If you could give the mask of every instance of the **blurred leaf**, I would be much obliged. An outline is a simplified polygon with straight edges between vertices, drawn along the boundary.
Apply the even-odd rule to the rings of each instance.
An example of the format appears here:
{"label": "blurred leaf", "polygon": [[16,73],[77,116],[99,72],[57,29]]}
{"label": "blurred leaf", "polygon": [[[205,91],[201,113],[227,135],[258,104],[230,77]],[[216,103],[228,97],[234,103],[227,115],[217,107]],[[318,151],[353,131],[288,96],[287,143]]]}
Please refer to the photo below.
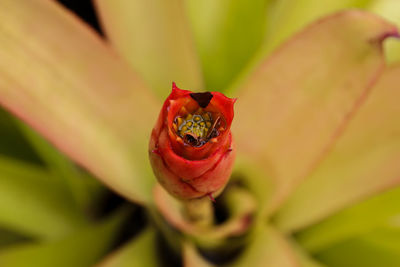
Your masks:
{"label": "blurred leaf", "polygon": [[[278,1],[274,1],[270,8],[267,23],[266,37],[264,41],[262,54],[268,54],[275,49],[282,43],[295,33],[299,31],[309,23],[326,15],[337,11],[352,8],[362,8],[380,15],[385,18],[395,23],[400,27],[400,2],[396,0],[330,0],[326,1],[312,0],[282,0]],[[387,48],[387,58],[392,62],[400,60],[400,44],[392,40],[388,40],[384,47]]]}
{"label": "blurred leaf", "polygon": [[319,251],[334,244],[353,237],[362,235],[374,229],[387,223],[392,218],[400,214],[400,188],[397,188],[373,197],[367,200],[347,208],[321,222],[306,229],[297,234],[297,238],[300,244],[309,251]]}
{"label": "blurred leaf", "polygon": [[160,266],[159,260],[159,256],[156,249],[156,238],[155,231],[151,228],[149,228],[146,230],[127,244],[122,248],[111,254],[104,260],[99,264],[95,266],[100,267],[129,267],[133,266],[138,267],[145,267]]}
{"label": "blurred leaf", "polygon": [[315,170],[290,198],[283,208],[279,211],[276,222],[284,231],[290,231],[302,229],[325,218],[346,207],[373,195],[400,185],[400,119],[400,106],[398,102],[400,95],[398,88],[400,73],[400,64],[396,67],[387,69],[370,93],[368,97],[353,118],[328,155]]}
{"label": "blurred leaf", "polygon": [[16,243],[30,240],[31,239],[27,237],[15,232],[11,231],[7,229],[0,228],[0,250],[4,248],[6,246],[11,245]]}
{"label": "blurred leaf", "polygon": [[291,239],[289,241],[298,260],[300,264],[298,265],[301,267],[328,267],[326,266],[320,262],[319,262],[314,258],[306,251],[305,251],[303,247],[301,247],[298,243]]}
{"label": "blurred leaf", "polygon": [[[333,145],[359,107],[364,101],[371,87],[383,69],[384,65],[380,41],[385,37],[396,33],[394,26],[369,13],[358,11],[348,11],[331,16],[310,26],[301,33],[289,41],[285,45],[262,64],[250,77],[241,89],[236,106],[236,123],[233,127],[237,142],[238,151],[247,156],[264,171],[263,177],[274,179],[271,183],[277,186],[272,198],[269,202],[269,211],[277,209],[299,183],[303,179],[311,172],[318,162]],[[310,210],[297,209],[297,214],[302,214]],[[309,198],[314,195],[313,191],[305,196]]]}
{"label": "blurred leaf", "polygon": [[308,255],[306,256],[302,254],[297,254],[297,256],[299,260],[300,264],[299,266],[302,267],[329,267],[325,265],[310,257]]}
{"label": "blurred leaf", "polygon": [[85,223],[83,216],[79,213],[66,190],[57,180],[41,168],[18,161],[0,157],[0,226],[35,237],[46,239],[52,239],[61,237],[79,227]]}
{"label": "blurred leaf", "polygon": [[35,162],[40,164],[41,162],[39,158],[28,142],[24,138],[14,121],[13,117],[0,107],[0,130],[1,134],[0,143],[0,154],[6,156],[12,157],[18,159]]}
{"label": "blurred leaf", "polygon": [[185,0],[196,43],[198,49],[202,64],[207,90],[214,90],[221,91],[225,90],[235,77],[248,62],[248,61],[262,44],[265,25],[268,0],[253,0],[250,5],[248,0],[222,0],[218,1],[212,0]]}
{"label": "blurred leaf", "polygon": [[228,265],[231,267],[246,267],[250,266],[255,267],[298,267],[299,263],[294,251],[287,240],[276,231],[273,229],[264,225],[259,225],[259,226],[254,236],[254,240],[247,245],[242,253],[239,257],[235,259],[233,263]]}
{"label": "blurred leaf", "polygon": [[126,218],[126,211],[121,211],[105,221],[94,225],[88,226],[62,239],[52,242],[37,244],[22,244],[0,251],[0,266],[25,267],[37,266],[44,267],[72,267],[84,267],[91,266],[110,249],[116,236],[122,224]]}
{"label": "blurred leaf", "polygon": [[265,166],[259,165],[252,158],[248,157],[247,158],[239,153],[238,153],[234,168],[234,171],[231,178],[231,181],[235,182],[235,179],[244,185],[251,193],[256,200],[257,204],[257,212],[262,216],[264,216],[270,200],[274,195],[276,187],[276,183],[273,181],[272,177],[265,173]]}
{"label": "blurred leaf", "polygon": [[106,43],[75,17],[52,1],[2,0],[0,4],[0,66],[0,103],[24,120],[53,143],[59,149],[93,173],[113,189],[131,200],[143,203],[149,201],[151,188],[154,182],[147,156],[147,141],[159,108],[158,104],[149,91],[140,83],[138,78],[130,71],[128,66],[118,59]]}
{"label": "blurred leaf", "polygon": [[358,7],[360,8],[365,6],[372,0],[327,0],[323,1],[317,0],[280,0],[278,1],[274,1],[274,5],[271,8],[268,18],[266,36],[263,49],[265,53],[269,53],[285,41],[292,35],[304,27],[311,22],[333,12],[353,7]]}
{"label": "blurred leaf", "polygon": [[81,210],[86,211],[98,198],[100,194],[104,191],[102,186],[97,182],[88,180],[93,178],[86,175],[65,156],[23,122],[18,122],[19,127],[23,133],[33,146],[37,152],[53,173],[56,178],[60,178],[60,182],[65,185],[66,189],[71,195],[71,196]]}
{"label": "blurred leaf", "polygon": [[[400,1],[396,0],[375,0],[371,1],[367,8],[368,10],[380,15],[386,19],[395,23],[400,28]],[[385,43],[385,52],[388,62],[392,63],[393,62],[400,62],[400,42],[397,40],[387,40]]]}
{"label": "blurred leaf", "polygon": [[96,3],[104,26],[110,41],[152,88],[156,90],[164,98],[170,93],[173,80],[182,88],[193,90],[203,90],[203,84],[200,66],[189,29],[184,7],[184,0],[145,0],[97,0]]}
{"label": "blurred leaf", "polygon": [[389,267],[396,267],[400,266],[400,229],[394,229],[382,228],[367,234],[341,242],[318,253],[316,257],[330,266],[335,267],[353,267],[357,266],[368,267],[376,267],[380,266]]}

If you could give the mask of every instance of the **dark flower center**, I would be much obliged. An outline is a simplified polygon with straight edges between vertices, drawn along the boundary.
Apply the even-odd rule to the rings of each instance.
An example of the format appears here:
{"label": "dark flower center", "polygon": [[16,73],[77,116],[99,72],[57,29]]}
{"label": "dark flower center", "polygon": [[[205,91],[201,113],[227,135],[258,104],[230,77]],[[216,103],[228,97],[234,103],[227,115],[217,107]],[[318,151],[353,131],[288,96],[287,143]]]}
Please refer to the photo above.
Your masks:
{"label": "dark flower center", "polygon": [[210,140],[218,136],[221,130],[225,130],[221,125],[221,120],[220,116],[216,116],[209,112],[204,111],[200,108],[192,114],[190,113],[179,115],[174,119],[173,126],[175,131],[177,135],[181,137],[186,144],[197,147],[202,146]]}

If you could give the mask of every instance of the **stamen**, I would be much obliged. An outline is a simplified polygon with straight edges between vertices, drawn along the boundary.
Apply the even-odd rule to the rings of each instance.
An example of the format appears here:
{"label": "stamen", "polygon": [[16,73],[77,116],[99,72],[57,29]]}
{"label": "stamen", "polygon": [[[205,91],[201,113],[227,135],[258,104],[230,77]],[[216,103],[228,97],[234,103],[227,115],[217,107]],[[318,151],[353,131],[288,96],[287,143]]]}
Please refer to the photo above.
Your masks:
{"label": "stamen", "polygon": [[184,120],[180,117],[177,118],[177,123],[178,127],[180,127],[183,121]]}
{"label": "stamen", "polygon": [[220,121],[220,117],[217,117],[217,118],[214,122],[209,132],[208,133],[206,138],[209,139],[217,136],[218,134],[218,133],[215,128],[216,128],[217,125]]}

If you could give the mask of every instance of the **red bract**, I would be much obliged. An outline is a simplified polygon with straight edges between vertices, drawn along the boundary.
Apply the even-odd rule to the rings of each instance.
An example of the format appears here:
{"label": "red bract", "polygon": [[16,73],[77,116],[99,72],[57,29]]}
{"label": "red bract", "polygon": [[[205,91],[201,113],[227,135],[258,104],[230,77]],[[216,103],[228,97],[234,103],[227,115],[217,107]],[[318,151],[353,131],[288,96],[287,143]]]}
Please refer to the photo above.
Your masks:
{"label": "red bract", "polygon": [[202,197],[207,195],[211,197],[219,194],[229,179],[232,169],[235,156],[234,144],[230,128],[234,116],[233,107],[236,100],[227,97],[221,93],[217,92],[194,93],[187,90],[181,90],[173,83],[172,91],[164,103],[157,122],[152,132],[149,148],[150,159],[155,175],[160,183],[171,194],[182,199],[190,199]]}

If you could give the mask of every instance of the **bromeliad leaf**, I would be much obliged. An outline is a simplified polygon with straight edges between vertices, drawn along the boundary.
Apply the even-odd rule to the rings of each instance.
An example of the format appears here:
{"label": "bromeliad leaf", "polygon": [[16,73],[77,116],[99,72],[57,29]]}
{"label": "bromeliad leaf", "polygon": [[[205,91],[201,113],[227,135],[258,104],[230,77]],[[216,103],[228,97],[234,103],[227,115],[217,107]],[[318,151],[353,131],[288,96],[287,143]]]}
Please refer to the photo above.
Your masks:
{"label": "bromeliad leaf", "polygon": [[340,210],[356,202],[378,193],[382,192],[400,184],[400,140],[399,136],[400,128],[400,107],[397,100],[399,95],[398,82],[400,75],[400,65],[387,69],[371,92],[368,98],[351,121],[344,133],[338,140],[332,151],[314,172],[298,189],[290,198],[288,202],[278,214],[276,221],[283,230],[298,230],[319,221]]}
{"label": "bromeliad leaf", "polygon": [[225,90],[245,66],[260,47],[263,41],[267,14],[267,7],[271,1],[265,0],[253,0],[250,5],[247,0],[204,0],[200,1],[194,0],[183,0],[187,7],[187,13],[190,20],[194,37],[203,68],[206,86],[209,90],[216,91],[221,91]]}
{"label": "bromeliad leaf", "polygon": [[289,242],[274,229],[263,224],[259,226],[255,235],[253,242],[249,244],[240,256],[229,266],[234,267],[242,267],[249,266],[260,267],[264,266],[295,267],[299,267],[299,262],[295,253]]}
{"label": "bromeliad leaf", "polygon": [[128,267],[132,266],[143,267],[153,267],[160,266],[159,257],[157,254],[156,245],[156,234],[153,228],[146,228],[139,236],[135,238],[123,247],[117,251],[111,254],[96,266],[99,267]]}
{"label": "bromeliad leaf", "polygon": [[25,267],[35,266],[48,267],[52,267],[56,266],[63,267],[68,267],[72,266],[79,267],[93,266],[110,248],[121,228],[126,219],[128,209],[121,209],[108,218],[101,222],[83,227],[71,234],[65,237],[51,242],[43,243],[31,243],[19,244],[0,251],[0,262],[2,266]]}
{"label": "bromeliad leaf", "polygon": [[359,266],[368,267],[384,266],[387,267],[396,267],[400,265],[400,247],[399,245],[400,231],[398,227],[393,228],[389,227],[378,229],[359,237],[346,240],[321,251],[315,254],[315,257],[325,262],[328,266],[347,267]]}
{"label": "bromeliad leaf", "polygon": [[342,210],[319,223],[305,229],[296,234],[297,241],[307,250],[314,253],[322,250],[347,239],[362,236],[372,231],[377,228],[387,225],[390,221],[395,219],[400,213],[400,186],[384,193],[380,194]]}
{"label": "bromeliad leaf", "polygon": [[55,148],[42,137],[24,123],[20,121],[16,121],[23,134],[37,152],[55,178],[60,182],[60,184],[65,186],[65,190],[69,192],[77,206],[83,211],[87,210],[98,198],[98,197],[105,189],[95,180],[87,174],[80,170],[78,166],[77,166],[64,155]]}
{"label": "bromeliad leaf", "polygon": [[[259,161],[259,165],[264,167],[264,175],[275,182],[277,187],[274,195],[269,203],[269,210],[275,210],[284,201],[298,183],[309,173],[332,146],[344,128],[365,100],[371,88],[384,66],[384,62],[381,49],[382,42],[386,37],[397,34],[396,28],[374,15],[358,11],[350,11],[336,14],[319,21],[309,27],[289,41],[260,66],[244,85],[238,97],[237,110],[237,121],[241,122],[232,126],[237,138],[238,150]],[[313,199],[313,203],[319,203]]]}
{"label": "bromeliad leaf", "polygon": [[374,1],[358,0],[328,0],[321,4],[321,2],[313,0],[283,0],[281,1],[276,1],[271,5],[270,14],[271,14],[268,18],[266,37],[264,41],[263,53],[269,53],[275,49],[289,37],[304,27],[309,23],[317,19],[340,10],[351,8],[359,8],[366,7],[368,2],[372,2]]}
{"label": "bromeliad leaf", "polygon": [[73,16],[51,1],[32,0],[28,2],[20,0],[5,0],[0,3],[0,76],[0,103],[32,126],[65,153],[92,172],[112,188],[132,200],[145,203],[150,196],[150,189],[154,180],[149,177],[151,171],[145,155],[148,135],[156,117],[157,103],[149,92],[125,64],[121,62],[103,41]]}
{"label": "bromeliad leaf", "polygon": [[96,3],[104,26],[110,41],[152,88],[156,90],[163,99],[167,96],[172,80],[184,88],[189,88],[193,90],[203,90],[203,83],[200,65],[191,36],[185,12],[184,0],[148,0],[144,1],[138,0],[97,0]]}
{"label": "bromeliad leaf", "polygon": [[87,223],[75,204],[69,193],[58,180],[43,169],[39,167],[0,156],[0,224],[1,226],[34,238],[45,240],[55,239],[64,236],[79,227]]}

